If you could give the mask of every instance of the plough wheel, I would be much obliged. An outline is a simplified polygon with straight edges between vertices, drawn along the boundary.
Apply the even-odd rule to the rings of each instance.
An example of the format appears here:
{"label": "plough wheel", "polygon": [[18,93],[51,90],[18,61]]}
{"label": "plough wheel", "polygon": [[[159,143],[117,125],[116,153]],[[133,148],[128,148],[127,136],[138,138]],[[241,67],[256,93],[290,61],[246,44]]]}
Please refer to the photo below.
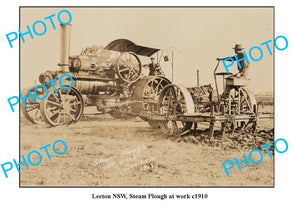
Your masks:
{"label": "plough wheel", "polygon": [[[36,97],[35,99],[35,103],[34,104],[31,98],[25,100],[26,106],[24,104],[22,100],[20,106],[20,107],[23,114],[29,121],[36,124],[43,123],[44,121],[41,116],[40,107],[40,99],[39,101]],[[29,92],[28,91],[29,89],[34,96],[34,88],[36,87],[32,87],[28,89],[23,91],[22,93],[23,97],[27,97],[29,96]],[[36,92],[39,97],[44,97],[45,92],[41,87],[39,88],[38,88]]]}
{"label": "plough wheel", "polygon": [[[176,116],[185,114],[186,113],[193,113],[195,112],[193,99],[188,91],[184,86],[171,84],[165,87],[161,93],[160,98],[159,96],[158,106],[160,114],[165,116],[167,120],[169,116],[176,118]],[[160,121],[159,124],[164,134],[171,135],[177,135],[175,136],[181,135],[186,132],[190,130],[192,126],[192,122],[183,122],[174,120],[172,121]]]}
{"label": "plough wheel", "polygon": [[[229,94],[228,105],[228,114],[231,115],[241,115],[245,114],[249,115],[253,114],[257,114],[257,105],[255,97],[250,89],[246,88],[232,88]],[[235,122],[231,124],[231,129],[243,129],[249,126],[249,124],[252,124],[253,131],[255,131],[256,127],[256,121],[252,120],[247,120],[249,121],[235,121]]]}
{"label": "plough wheel", "polygon": [[49,89],[48,97],[41,102],[41,114],[44,120],[53,126],[56,126],[68,124],[78,121],[82,117],[84,108],[84,102],[81,93],[75,88],[71,87],[70,89],[57,88],[57,92],[56,94],[53,88]]}

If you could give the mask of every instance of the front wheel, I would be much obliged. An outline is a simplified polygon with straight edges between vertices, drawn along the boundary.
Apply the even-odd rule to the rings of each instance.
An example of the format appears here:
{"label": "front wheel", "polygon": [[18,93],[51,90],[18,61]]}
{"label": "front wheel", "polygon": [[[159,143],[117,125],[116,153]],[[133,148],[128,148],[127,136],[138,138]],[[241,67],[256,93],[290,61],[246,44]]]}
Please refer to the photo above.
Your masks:
{"label": "front wheel", "polygon": [[[35,124],[39,124],[44,122],[41,116],[40,107],[40,100],[36,99],[34,104],[31,98],[25,100],[26,107],[23,102],[21,102],[20,107],[23,114],[29,121]],[[32,95],[34,92],[34,87],[31,88],[22,92],[23,97],[28,97],[29,95],[29,91],[27,90],[30,90]],[[36,91],[36,92],[39,97],[43,97],[45,93],[45,92],[42,88],[38,88]]]}
{"label": "front wheel", "polygon": [[84,109],[84,102],[81,94],[78,90],[73,87],[69,89],[58,88],[56,93],[52,87],[49,91],[48,97],[41,102],[41,114],[44,120],[52,126],[56,126],[68,124],[79,121],[78,120],[82,117]]}

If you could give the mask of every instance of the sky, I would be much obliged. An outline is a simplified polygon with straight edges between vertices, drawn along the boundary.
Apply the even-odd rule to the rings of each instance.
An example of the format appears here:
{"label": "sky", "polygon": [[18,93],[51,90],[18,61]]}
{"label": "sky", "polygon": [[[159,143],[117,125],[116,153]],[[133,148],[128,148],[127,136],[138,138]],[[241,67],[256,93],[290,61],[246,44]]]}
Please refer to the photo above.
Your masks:
{"label": "sky", "polygon": [[[214,86],[213,72],[217,63],[216,59],[234,55],[233,47],[238,43],[242,44],[248,54],[251,47],[256,46],[261,47],[264,54],[262,60],[255,62],[250,60],[250,72],[251,80],[250,87],[255,93],[273,92],[273,57],[268,52],[265,46],[260,44],[268,40],[273,40],[274,33],[273,24],[273,8],[205,8],[64,8],[71,12],[72,16],[71,48],[70,55],[78,55],[84,47],[95,45],[106,45],[115,39],[126,38],[137,44],[166,50],[169,55],[174,51],[174,83],[182,84],[187,87],[196,86],[196,70],[199,69],[200,77],[200,85],[212,84]],[[61,8],[21,8],[21,19],[20,28],[22,32],[26,32],[26,25],[32,26],[35,21],[41,20],[52,14],[56,14],[53,19],[56,29],[55,31],[49,22],[45,21],[47,25],[47,32],[41,36],[34,35],[34,39],[25,36],[25,43],[21,43],[21,89],[38,84],[38,76],[46,70],[58,70],[59,54],[59,23],[57,19],[57,15]],[[161,65],[167,77],[171,79],[171,64],[162,60]],[[142,63],[150,63],[149,58],[141,57]],[[237,72],[236,64],[228,69],[232,72]],[[224,66],[220,64],[218,71],[225,72]],[[259,53],[254,51],[253,56],[259,58]],[[220,88],[222,84],[221,78],[218,82]],[[270,46],[273,52],[273,45],[271,41]],[[144,70],[145,75],[148,70]]]}

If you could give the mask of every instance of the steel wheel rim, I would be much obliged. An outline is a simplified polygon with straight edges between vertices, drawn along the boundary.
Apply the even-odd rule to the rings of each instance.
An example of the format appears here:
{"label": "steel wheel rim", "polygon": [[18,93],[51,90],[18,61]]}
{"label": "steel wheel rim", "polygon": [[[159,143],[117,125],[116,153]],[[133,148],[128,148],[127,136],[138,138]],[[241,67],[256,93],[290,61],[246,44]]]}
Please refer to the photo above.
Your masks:
{"label": "steel wheel rim", "polygon": [[56,94],[53,89],[49,90],[48,97],[42,101],[41,108],[42,115],[49,124],[53,126],[56,126],[68,124],[75,122],[79,120],[83,113],[84,105],[83,99],[79,91],[72,87],[66,91],[66,89],[58,88]]}
{"label": "steel wheel rim", "polygon": [[[194,113],[194,104],[191,96],[187,89],[181,85],[169,85],[164,88],[159,98],[158,106],[160,114],[166,117],[171,116],[182,115],[186,113]],[[192,126],[192,122],[169,121],[160,121],[159,123],[162,130],[164,134],[179,135],[184,132],[190,130]]]}
{"label": "steel wheel rim", "polygon": [[[238,89],[232,88],[229,94],[229,98],[228,113],[231,115],[252,114],[256,114],[257,112],[257,106],[255,98],[252,92],[247,88],[240,88],[237,90]],[[247,128],[252,122],[252,128],[256,129],[256,121],[250,120],[246,121],[235,121],[235,124],[231,123],[231,129],[235,129],[235,128],[239,129],[243,129]]]}
{"label": "steel wheel rim", "polygon": [[234,89],[231,89],[229,95],[229,114],[238,114],[251,113],[255,113],[256,103],[256,102],[255,98],[250,90],[245,88],[241,88],[238,90]]}
{"label": "steel wheel rim", "polygon": [[160,94],[164,87],[169,84],[169,83],[170,82],[163,78],[154,78],[156,79],[151,79],[146,85],[144,88],[143,95],[143,109],[147,111],[156,111],[157,109],[157,105]]}
{"label": "steel wheel rim", "polygon": [[[35,103],[33,103],[31,99],[27,99],[25,100],[26,106],[26,108],[23,102],[21,102],[21,110],[24,116],[31,122],[37,124],[43,123],[44,122],[41,115],[40,108],[40,102],[36,97],[35,99]],[[29,95],[29,94],[28,90],[30,90],[33,95],[34,92],[34,87],[31,88],[23,92],[22,91],[23,97],[28,97]],[[41,87],[37,89],[36,92],[39,97],[43,97],[44,96],[44,92],[42,88]]]}

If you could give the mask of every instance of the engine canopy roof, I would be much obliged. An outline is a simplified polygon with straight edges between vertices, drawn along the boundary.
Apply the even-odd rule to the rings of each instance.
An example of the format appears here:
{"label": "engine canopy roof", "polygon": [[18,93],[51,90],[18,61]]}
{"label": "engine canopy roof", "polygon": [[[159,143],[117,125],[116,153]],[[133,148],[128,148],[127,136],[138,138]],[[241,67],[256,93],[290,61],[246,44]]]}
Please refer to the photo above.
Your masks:
{"label": "engine canopy roof", "polygon": [[153,48],[137,45],[131,41],[126,39],[118,39],[109,43],[104,49],[113,51],[122,52],[133,52],[138,55],[145,56],[149,57],[160,50],[160,49]]}

